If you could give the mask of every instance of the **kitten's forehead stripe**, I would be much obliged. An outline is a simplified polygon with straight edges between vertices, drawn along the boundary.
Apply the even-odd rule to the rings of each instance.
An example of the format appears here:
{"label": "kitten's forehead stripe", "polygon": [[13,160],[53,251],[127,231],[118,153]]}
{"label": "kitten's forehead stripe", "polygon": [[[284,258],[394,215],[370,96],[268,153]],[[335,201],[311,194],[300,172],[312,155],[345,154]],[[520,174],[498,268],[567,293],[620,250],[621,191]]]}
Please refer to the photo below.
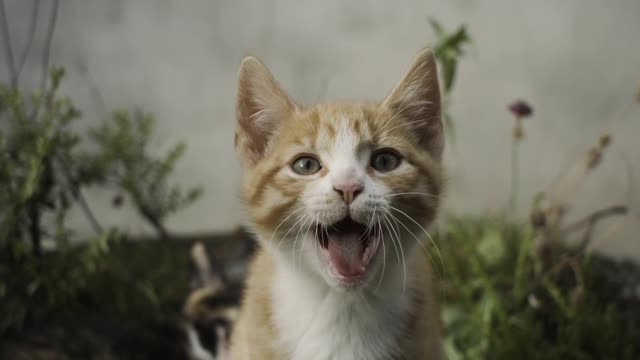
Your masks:
{"label": "kitten's forehead stripe", "polygon": [[336,133],[336,127],[330,122],[323,122],[322,126],[322,130],[326,133],[324,135],[329,138],[331,138],[335,137]]}

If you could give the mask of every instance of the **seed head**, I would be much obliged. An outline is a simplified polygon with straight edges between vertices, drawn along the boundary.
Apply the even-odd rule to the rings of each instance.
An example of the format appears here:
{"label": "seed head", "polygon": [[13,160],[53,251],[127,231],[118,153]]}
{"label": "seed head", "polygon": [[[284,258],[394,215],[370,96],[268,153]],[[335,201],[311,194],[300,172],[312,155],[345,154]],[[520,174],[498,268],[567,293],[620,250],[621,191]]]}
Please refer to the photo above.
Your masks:
{"label": "seed head", "polygon": [[605,133],[600,137],[599,142],[600,147],[603,148],[607,147],[611,142],[611,135],[607,133]]}

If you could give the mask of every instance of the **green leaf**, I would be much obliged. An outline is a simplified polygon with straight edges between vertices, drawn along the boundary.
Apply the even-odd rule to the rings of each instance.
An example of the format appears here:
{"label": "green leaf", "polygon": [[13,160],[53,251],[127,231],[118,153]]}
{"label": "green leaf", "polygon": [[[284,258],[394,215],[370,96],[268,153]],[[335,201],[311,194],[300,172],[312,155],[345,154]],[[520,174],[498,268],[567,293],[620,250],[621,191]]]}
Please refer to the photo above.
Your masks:
{"label": "green leaf", "polygon": [[561,309],[564,316],[568,318],[572,318],[575,314],[574,310],[567,300],[564,297],[560,288],[548,279],[544,277],[542,281],[543,286],[547,291],[556,304]]}
{"label": "green leaf", "polygon": [[449,110],[451,105],[450,95],[453,90],[457,76],[458,64],[459,58],[463,56],[465,48],[472,42],[469,36],[465,25],[461,25],[454,31],[450,33],[446,31],[442,25],[435,18],[429,18],[428,21],[435,34],[437,39],[434,47],[434,55],[440,67],[440,74],[442,79],[444,100],[443,109],[444,119],[448,136],[451,141],[455,143],[455,128],[453,118]]}
{"label": "green leaf", "polygon": [[482,258],[485,263],[491,266],[495,265],[502,259],[505,254],[505,249],[504,242],[502,239],[502,235],[500,230],[496,228],[488,228],[485,232],[479,242],[477,250],[479,254]]}
{"label": "green leaf", "polygon": [[439,38],[445,36],[445,31],[443,27],[438,20],[434,18],[429,16],[428,21],[431,27]]}

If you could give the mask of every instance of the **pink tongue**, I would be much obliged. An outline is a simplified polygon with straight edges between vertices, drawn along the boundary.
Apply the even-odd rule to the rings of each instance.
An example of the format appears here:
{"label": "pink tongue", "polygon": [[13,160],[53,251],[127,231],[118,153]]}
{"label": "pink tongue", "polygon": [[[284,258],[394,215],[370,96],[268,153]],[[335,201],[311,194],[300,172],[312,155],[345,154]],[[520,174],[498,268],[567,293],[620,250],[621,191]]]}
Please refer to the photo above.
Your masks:
{"label": "pink tongue", "polygon": [[339,233],[341,234],[332,234],[329,238],[328,246],[329,258],[335,268],[339,274],[346,277],[350,277],[360,275],[365,271],[364,250],[363,242],[359,234]]}

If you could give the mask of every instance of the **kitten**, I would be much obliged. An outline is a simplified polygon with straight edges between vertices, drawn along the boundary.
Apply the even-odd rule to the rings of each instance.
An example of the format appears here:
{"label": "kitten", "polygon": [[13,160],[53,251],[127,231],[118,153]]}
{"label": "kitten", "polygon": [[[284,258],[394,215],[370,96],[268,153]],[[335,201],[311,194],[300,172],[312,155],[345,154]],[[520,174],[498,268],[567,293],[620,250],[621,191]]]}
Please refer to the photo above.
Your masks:
{"label": "kitten", "polygon": [[244,165],[243,197],[260,246],[250,268],[241,310],[231,337],[231,356],[233,360],[257,359],[261,360],[280,359],[314,360],[333,359],[441,359],[440,327],[425,244],[430,240],[424,228],[435,216],[442,188],[441,156],[444,144],[443,127],[440,117],[440,97],[435,60],[431,51],[425,48],[417,55],[403,79],[383,102],[331,103],[304,106],[294,103],[257,58],[247,56],[241,63],[236,107],[237,121],[235,145]]}

